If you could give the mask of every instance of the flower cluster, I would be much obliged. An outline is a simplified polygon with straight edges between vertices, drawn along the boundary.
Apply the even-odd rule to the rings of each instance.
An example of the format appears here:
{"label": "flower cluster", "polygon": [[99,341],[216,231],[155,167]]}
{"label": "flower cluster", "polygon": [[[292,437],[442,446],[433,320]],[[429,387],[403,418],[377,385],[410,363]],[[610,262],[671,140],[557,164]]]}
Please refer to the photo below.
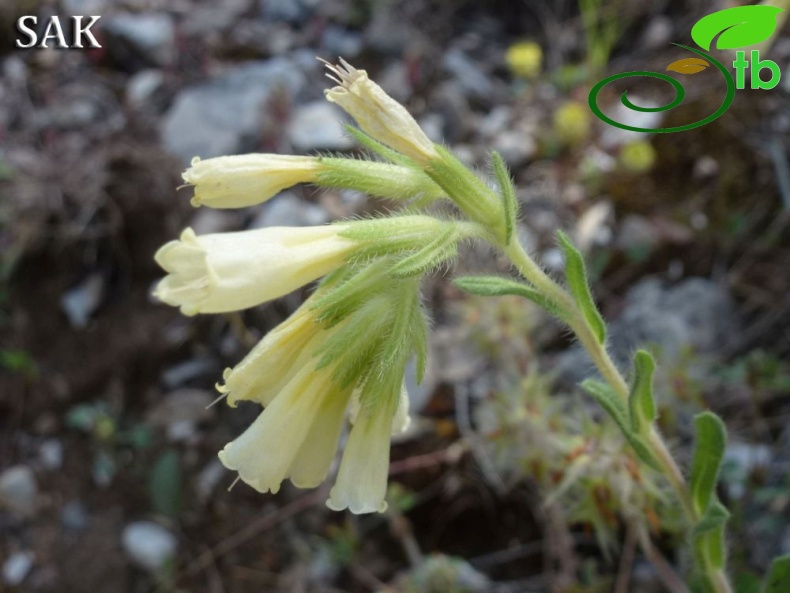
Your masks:
{"label": "flower cluster", "polygon": [[[328,477],[347,420],[351,427],[328,506],[363,513],[384,510],[391,433],[403,430],[408,423],[408,396],[402,382],[407,364],[416,358],[419,380],[426,360],[427,322],[418,291],[424,274],[456,256],[459,241],[480,236],[507,244],[512,228],[512,207],[483,180],[464,167],[447,150],[431,142],[408,112],[362,72],[344,62],[339,66],[327,65],[338,86],[326,91],[326,98],[349,112],[362,129],[348,129],[361,144],[383,160],[253,154],[193,160],[183,179],[194,188],[193,206],[236,208],[262,203],[284,189],[298,183],[355,189],[379,197],[409,202],[405,212],[385,217],[298,228],[278,227],[198,236],[188,227],[178,240],[164,245],[154,257],[168,274],[158,285],[154,295],[188,315],[238,311],[272,300],[322,278],[316,290],[291,317],[268,334],[236,367],[225,371],[219,390],[232,407],[244,399],[265,407],[256,421],[218,454],[222,463],[259,492],[277,492],[285,478],[300,488],[315,487]],[[471,221],[444,219],[418,212],[438,199],[450,199]]]}

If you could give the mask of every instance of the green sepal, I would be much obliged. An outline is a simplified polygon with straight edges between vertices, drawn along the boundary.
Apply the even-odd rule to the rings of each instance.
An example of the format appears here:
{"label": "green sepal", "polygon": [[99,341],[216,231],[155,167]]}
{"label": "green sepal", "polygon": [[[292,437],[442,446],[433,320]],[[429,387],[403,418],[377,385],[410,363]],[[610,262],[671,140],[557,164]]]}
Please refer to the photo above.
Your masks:
{"label": "green sepal", "polygon": [[635,353],[634,360],[634,375],[633,382],[629,396],[629,405],[632,429],[636,434],[641,434],[652,424],[656,417],[656,409],[653,391],[653,375],[655,368],[654,358],[646,351],[640,350]]}
{"label": "green sepal", "polygon": [[425,205],[444,196],[444,192],[421,170],[412,164],[405,166],[369,160],[348,158],[318,157],[322,167],[316,174],[313,183],[318,186],[351,189],[371,196],[402,201],[407,200],[416,200]]}
{"label": "green sepal", "polygon": [[500,239],[504,239],[504,228],[499,197],[488,185],[454,156],[449,150],[437,144],[434,148],[440,157],[431,160],[425,170],[426,174],[439,186],[443,189],[448,197],[465,213],[474,221],[481,223],[494,231]]}
{"label": "green sepal", "polygon": [[767,575],[763,585],[762,593],[787,593],[790,589],[790,553],[773,559]]}
{"label": "green sepal", "polygon": [[514,295],[527,298],[551,314],[567,323],[570,318],[570,314],[531,286],[510,279],[494,276],[467,276],[454,279],[453,284],[461,290],[479,296],[495,296]]}
{"label": "green sepal", "polygon": [[491,160],[492,166],[500,191],[504,211],[505,231],[505,241],[506,245],[510,243],[515,228],[518,205],[515,188],[512,179],[503,159],[498,152],[494,151],[491,154]]}
{"label": "green sepal", "polygon": [[704,515],[711,501],[715,499],[715,491],[719,472],[726,444],[726,428],[722,420],[712,412],[707,411],[695,416],[695,425],[696,439],[691,468],[691,492],[692,502],[698,515]]}
{"label": "green sepal", "polygon": [[456,223],[449,221],[442,221],[431,216],[410,214],[355,221],[347,221],[339,224],[348,228],[338,233],[339,236],[357,241],[359,244],[350,259],[355,262],[368,260],[388,255],[401,254],[418,250],[434,240],[438,234],[443,234],[449,228],[456,228]]}
{"label": "green sepal", "polygon": [[384,261],[361,269],[348,266],[345,270],[351,271],[335,281],[318,295],[318,293],[311,307],[316,313],[316,320],[321,323],[327,328],[332,327],[365,305],[378,288],[384,273]]}
{"label": "green sepal", "polygon": [[590,290],[584,261],[582,256],[569,239],[562,231],[557,231],[557,237],[565,256],[565,275],[571,294],[600,345],[604,343],[606,338],[606,327],[603,319],[595,304]]}
{"label": "green sepal", "polygon": [[610,386],[599,381],[588,379],[581,383],[581,387],[595,399],[614,420],[640,460],[653,469],[661,472],[661,467],[640,435],[634,433],[631,429],[631,424],[628,410],[621,399]]}
{"label": "green sepal", "polygon": [[694,550],[698,562],[713,569],[723,569],[726,559],[725,531],[730,515],[729,511],[715,498],[709,504],[702,518],[695,527],[692,534],[694,545]]}
{"label": "green sepal", "polygon": [[391,274],[400,278],[423,274],[429,270],[436,267],[457,255],[457,248],[458,236],[457,227],[451,225],[444,229],[439,236],[417,251],[399,260],[390,270]]}
{"label": "green sepal", "polygon": [[415,356],[416,383],[421,384],[425,376],[428,360],[428,321],[426,312],[421,303],[419,306],[413,308],[413,319],[410,328],[413,334],[413,344]]}
{"label": "green sepal", "polygon": [[411,159],[379,142],[372,137],[350,124],[345,124],[344,128],[359,144],[388,161],[399,165],[415,167],[416,165]]}

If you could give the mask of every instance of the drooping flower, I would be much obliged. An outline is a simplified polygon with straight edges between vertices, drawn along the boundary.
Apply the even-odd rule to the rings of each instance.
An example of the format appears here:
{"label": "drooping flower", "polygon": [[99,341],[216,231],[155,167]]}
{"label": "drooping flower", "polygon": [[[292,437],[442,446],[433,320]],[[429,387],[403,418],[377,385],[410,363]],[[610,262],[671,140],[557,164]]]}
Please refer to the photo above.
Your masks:
{"label": "drooping flower", "polygon": [[247,154],[232,156],[224,156],[202,160],[196,156],[192,161],[191,167],[183,173],[183,180],[194,187],[193,207],[204,205],[215,208],[238,208],[263,203],[276,195],[283,190],[299,183],[309,183],[315,181],[317,173],[322,170],[319,158],[314,157],[271,154]]}
{"label": "drooping flower", "polygon": [[331,73],[329,77],[340,85],[325,91],[325,96],[329,101],[337,104],[353,117],[362,130],[372,137],[421,164],[437,156],[433,142],[428,138],[415,120],[403,106],[392,98],[378,85],[369,79],[365,71],[356,69],[342,59],[339,66],[326,63]]}
{"label": "drooping flower", "polygon": [[154,293],[162,302],[179,307],[184,314],[229,312],[247,308],[284,295],[340,267],[358,243],[340,236],[347,225],[327,225],[314,227],[271,227],[247,231],[212,234],[198,236],[188,227],[178,240],[167,243],[155,255],[155,260],[168,274],[158,285]]}

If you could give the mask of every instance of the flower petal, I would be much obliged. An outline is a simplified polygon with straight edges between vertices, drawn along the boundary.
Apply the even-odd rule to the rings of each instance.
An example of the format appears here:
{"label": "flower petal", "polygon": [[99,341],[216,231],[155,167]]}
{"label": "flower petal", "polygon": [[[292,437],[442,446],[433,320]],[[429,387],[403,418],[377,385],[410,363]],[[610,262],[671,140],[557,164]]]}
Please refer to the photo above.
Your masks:
{"label": "flower petal", "polygon": [[356,514],[376,512],[384,512],[388,506],[385,500],[389,462],[390,434],[392,419],[392,406],[380,405],[372,409],[363,409],[358,416],[350,434],[341,462],[336,483],[331,490],[327,506],[333,510],[342,510],[346,508]]}

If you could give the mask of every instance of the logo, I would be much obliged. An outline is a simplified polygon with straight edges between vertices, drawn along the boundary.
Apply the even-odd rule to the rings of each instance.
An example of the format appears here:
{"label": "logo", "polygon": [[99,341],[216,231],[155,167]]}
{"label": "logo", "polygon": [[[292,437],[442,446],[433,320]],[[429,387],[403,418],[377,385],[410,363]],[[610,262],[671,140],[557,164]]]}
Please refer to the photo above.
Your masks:
{"label": "logo", "polygon": [[[684,75],[691,75],[704,71],[712,64],[724,78],[727,90],[723,101],[715,112],[701,120],[689,124],[663,128],[643,128],[617,122],[602,112],[597,103],[598,94],[607,84],[621,79],[633,77],[647,77],[661,80],[671,85],[675,93],[674,99],[667,104],[655,107],[645,107],[634,104],[627,96],[627,90],[621,94],[620,101],[627,109],[643,113],[668,111],[680,105],[685,97],[685,90],[678,80],[664,73],[641,71],[626,72],[604,78],[591,89],[588,100],[590,108],[599,119],[613,126],[634,132],[669,133],[690,130],[710,123],[725,113],[733,101],[736,89],[746,88],[747,69],[749,73],[749,83],[752,89],[772,89],[780,82],[781,72],[778,65],[771,60],[761,59],[759,50],[753,49],[748,55],[741,48],[761,43],[770,37],[777,28],[777,16],[783,9],[765,5],[728,8],[705,16],[692,27],[691,38],[701,49],[679,44],[672,44],[698,55],[672,62],[666,70]],[[732,64],[735,70],[735,78],[725,66],[708,53],[715,39],[718,50],[736,50],[736,58]],[[771,74],[767,81],[762,75],[763,71]]]}
{"label": "logo", "polygon": [[[89,48],[100,48],[101,46],[90,30],[101,17],[97,16],[73,16],[68,19],[71,23],[71,35],[67,36],[61,23],[61,17],[53,16],[42,22],[43,33],[39,39],[39,33],[34,29],[38,24],[38,16],[22,16],[17,21],[16,26],[17,32],[26,39],[17,38],[15,42],[17,48],[25,49],[30,48],[48,48],[48,42],[53,41],[52,47],[62,49],[74,48],[78,49]],[[90,19],[86,23],[82,23],[84,18]],[[84,40],[87,45],[82,45]]]}

